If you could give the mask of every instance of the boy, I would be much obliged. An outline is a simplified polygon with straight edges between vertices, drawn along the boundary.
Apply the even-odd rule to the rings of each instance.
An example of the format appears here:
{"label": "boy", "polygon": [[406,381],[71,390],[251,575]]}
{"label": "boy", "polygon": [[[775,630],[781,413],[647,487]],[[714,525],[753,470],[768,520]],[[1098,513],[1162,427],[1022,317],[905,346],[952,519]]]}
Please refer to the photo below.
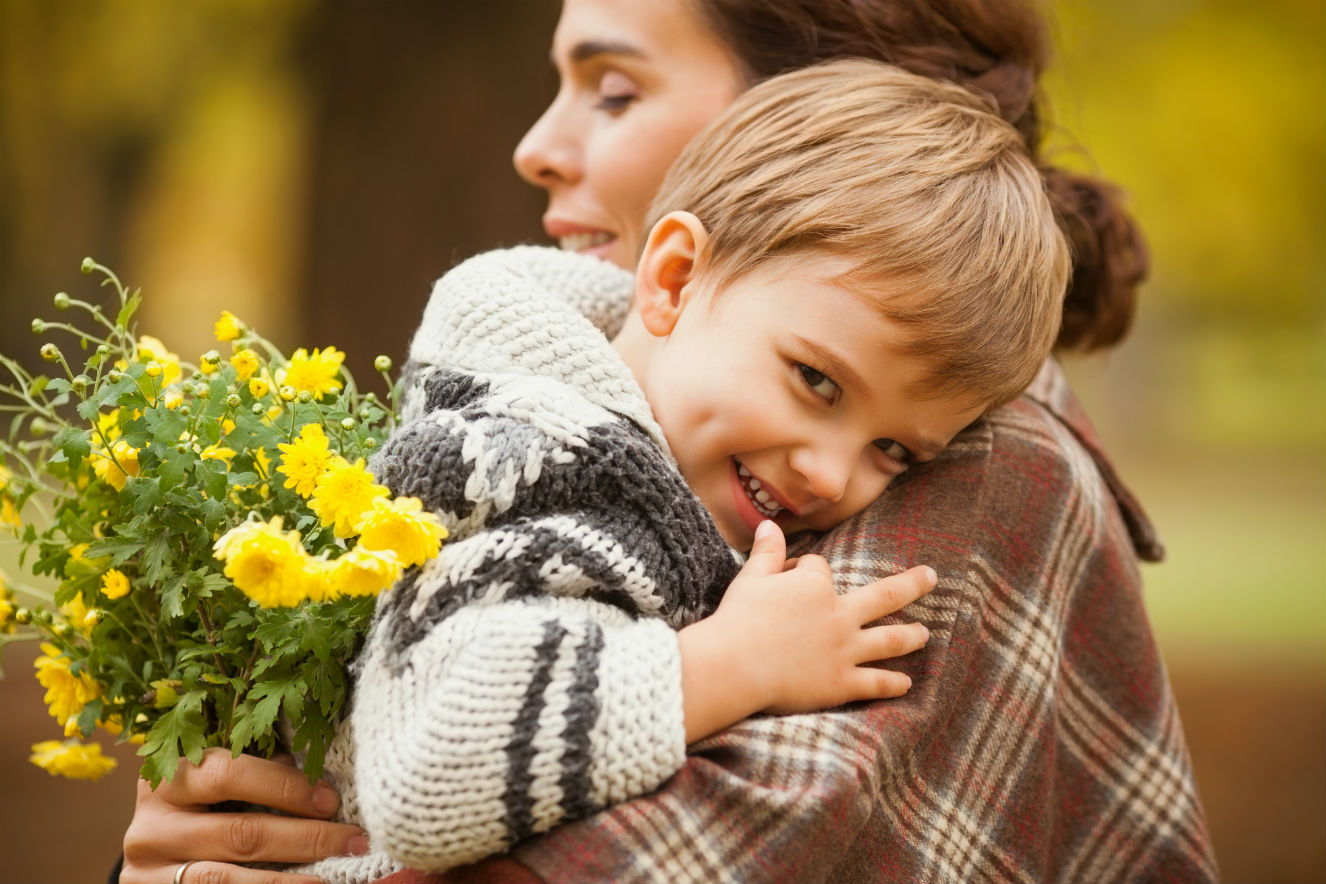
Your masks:
{"label": "boy", "polygon": [[[1068,269],[1067,250],[1022,139],[982,101],[958,89],[871,62],[848,60],[784,75],[750,90],[688,148],[663,184],[635,277],[593,259],[531,247],[478,255],[440,279],[412,345],[404,423],[375,464],[381,480],[439,513],[452,535],[438,559],[414,570],[379,601],[378,618],[359,664],[354,710],[328,760],[328,772],[355,778],[342,784],[343,812],[368,829],[375,853],[321,863],[309,870],[329,880],[366,880],[406,865],[440,870],[503,850],[521,838],[653,789],[681,766],[686,744],[759,711],[805,711],[905,692],[907,677],[860,664],[904,654],[924,645],[924,630],[915,624],[862,627],[929,590],[934,576],[919,568],[838,597],[822,559],[811,556],[785,566],[782,533],[828,528],[862,509],[911,465],[932,458],[966,425],[1029,384],[1055,339]],[[739,575],[734,549],[753,552]]]}

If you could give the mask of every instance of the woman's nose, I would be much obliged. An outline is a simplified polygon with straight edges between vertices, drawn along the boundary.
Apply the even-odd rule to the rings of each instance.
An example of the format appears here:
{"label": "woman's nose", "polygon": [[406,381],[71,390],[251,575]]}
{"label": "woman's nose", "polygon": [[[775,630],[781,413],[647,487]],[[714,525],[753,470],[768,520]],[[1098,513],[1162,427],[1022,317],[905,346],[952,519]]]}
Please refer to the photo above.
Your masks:
{"label": "woman's nose", "polygon": [[821,439],[813,443],[801,446],[794,450],[790,459],[792,468],[805,479],[807,490],[817,498],[835,503],[842,499],[848,487],[856,459],[845,451],[845,446],[835,446],[829,439]]}
{"label": "woman's nose", "polygon": [[573,135],[558,107],[558,102],[554,101],[524,135],[514,151],[513,162],[518,174],[530,184],[547,189],[559,184],[572,183],[580,178],[580,154]]}

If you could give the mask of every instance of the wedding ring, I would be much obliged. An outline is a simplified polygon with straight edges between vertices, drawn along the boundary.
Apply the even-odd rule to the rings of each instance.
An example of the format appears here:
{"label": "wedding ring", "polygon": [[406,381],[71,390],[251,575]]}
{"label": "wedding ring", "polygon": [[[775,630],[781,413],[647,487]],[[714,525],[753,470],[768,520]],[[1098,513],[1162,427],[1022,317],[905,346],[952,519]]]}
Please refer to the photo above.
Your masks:
{"label": "wedding ring", "polygon": [[183,876],[187,868],[199,861],[186,861],[177,868],[174,875],[172,884],[183,884]]}

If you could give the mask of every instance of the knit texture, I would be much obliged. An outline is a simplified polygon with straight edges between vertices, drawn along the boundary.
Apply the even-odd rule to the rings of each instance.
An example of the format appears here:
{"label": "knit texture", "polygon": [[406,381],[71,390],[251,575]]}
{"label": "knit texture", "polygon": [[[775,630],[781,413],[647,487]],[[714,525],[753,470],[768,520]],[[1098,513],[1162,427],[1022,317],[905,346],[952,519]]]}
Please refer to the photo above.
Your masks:
{"label": "knit texture", "polygon": [[640,388],[608,342],[626,316],[632,276],[604,262],[547,248],[521,247],[482,254],[456,267],[437,283],[409,352],[402,424],[373,463],[374,474],[397,495],[419,496],[451,532],[438,558],[407,573],[379,602],[375,622],[358,662],[351,718],[335,740],[326,769],[346,797],[343,818],[366,827],[374,852],[362,858],[333,858],[306,869],[330,881],[364,881],[407,867],[441,870],[503,851],[522,838],[657,788],[686,761],[676,629],[710,612],[738,570],[738,561],[676,469]]}

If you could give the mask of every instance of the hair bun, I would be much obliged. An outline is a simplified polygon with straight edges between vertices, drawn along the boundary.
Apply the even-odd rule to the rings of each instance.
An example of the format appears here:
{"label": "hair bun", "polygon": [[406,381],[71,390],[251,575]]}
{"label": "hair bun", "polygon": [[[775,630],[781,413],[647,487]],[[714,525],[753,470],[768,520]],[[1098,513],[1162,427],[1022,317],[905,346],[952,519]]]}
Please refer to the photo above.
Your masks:
{"label": "hair bun", "polygon": [[1124,195],[1116,186],[1098,179],[1052,167],[1043,169],[1048,193],[1073,251],[1073,270],[1064,305],[1062,326],[1055,349],[1085,353],[1114,346],[1127,335],[1135,313],[1138,287],[1148,276],[1150,261],[1146,242],[1138,225],[1123,207]]}

